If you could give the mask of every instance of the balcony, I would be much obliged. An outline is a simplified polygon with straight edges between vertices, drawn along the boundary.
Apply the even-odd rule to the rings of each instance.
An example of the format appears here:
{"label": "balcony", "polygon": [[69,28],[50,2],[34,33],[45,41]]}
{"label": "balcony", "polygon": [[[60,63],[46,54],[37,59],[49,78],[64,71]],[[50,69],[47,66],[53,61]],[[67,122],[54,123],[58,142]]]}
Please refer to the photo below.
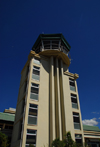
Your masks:
{"label": "balcony", "polygon": [[35,53],[41,55],[45,56],[49,56],[49,57],[51,56],[59,58],[57,59],[62,59],[64,63],[68,66],[70,65],[70,62],[71,60],[69,52],[71,47],[67,41],[62,34],[40,34],[32,48],[33,51],[35,51]]}
{"label": "balcony", "polygon": [[39,55],[49,56],[50,57],[51,56],[59,58],[57,59],[62,59],[65,64],[69,67],[70,63],[71,60],[70,55],[68,50],[65,46],[59,45],[60,44],[59,41],[57,45],[56,43],[49,42],[51,43],[45,44],[43,42],[43,46],[40,46],[39,49],[38,49],[35,51],[40,50]]}

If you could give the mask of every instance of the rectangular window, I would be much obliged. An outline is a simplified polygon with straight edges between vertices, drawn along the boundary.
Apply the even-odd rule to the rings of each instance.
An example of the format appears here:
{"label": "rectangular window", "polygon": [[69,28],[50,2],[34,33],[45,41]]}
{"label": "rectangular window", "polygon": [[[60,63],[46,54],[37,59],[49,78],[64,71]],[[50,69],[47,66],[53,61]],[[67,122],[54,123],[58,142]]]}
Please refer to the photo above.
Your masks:
{"label": "rectangular window", "polygon": [[30,99],[38,100],[39,87],[39,84],[31,83],[31,88]]}
{"label": "rectangular window", "polygon": [[40,67],[34,66],[33,67],[32,79],[38,80],[39,82],[40,76]]}
{"label": "rectangular window", "polygon": [[72,108],[78,109],[77,98],[78,97],[74,94],[71,94],[71,96]]}
{"label": "rectangular window", "polygon": [[70,78],[69,81],[70,86],[70,90],[75,91],[76,91],[75,86],[75,80]]}
{"label": "rectangular window", "polygon": [[73,112],[73,119],[74,125],[74,129],[80,129],[80,122],[79,113]]}
{"label": "rectangular window", "polygon": [[29,109],[28,120],[28,124],[38,125],[37,124],[37,117],[38,109],[38,105],[33,104],[29,104]]}
{"label": "rectangular window", "polygon": [[40,60],[35,58],[33,59],[33,63],[40,65]]}
{"label": "rectangular window", "polygon": [[80,134],[75,134],[75,139],[76,143],[80,143],[81,145],[82,141],[82,135]]}
{"label": "rectangular window", "polygon": [[27,129],[26,140],[26,147],[29,147],[30,144],[34,145],[36,147],[36,140],[37,132],[38,131],[34,130]]}

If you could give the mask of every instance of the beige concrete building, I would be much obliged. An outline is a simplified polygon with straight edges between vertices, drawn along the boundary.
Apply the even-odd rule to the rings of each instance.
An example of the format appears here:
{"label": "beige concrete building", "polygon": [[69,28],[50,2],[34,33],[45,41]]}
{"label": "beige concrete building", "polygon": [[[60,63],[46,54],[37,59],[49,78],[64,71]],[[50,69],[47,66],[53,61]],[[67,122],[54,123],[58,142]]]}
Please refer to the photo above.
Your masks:
{"label": "beige concrete building", "polygon": [[15,120],[14,125],[12,139],[11,147],[27,147],[31,144],[33,144],[37,147],[42,147],[45,145],[46,147],[50,146],[53,140],[58,137],[62,140],[67,131],[71,131],[72,138],[78,142],[84,142],[83,129],[80,107],[78,92],[76,79],[78,78],[78,74],[69,72],[68,68],[70,65],[70,55],[69,57],[70,46],[62,34],[41,34],[36,41],[28,57],[28,59],[21,73],[21,78],[18,97],[17,103]]}

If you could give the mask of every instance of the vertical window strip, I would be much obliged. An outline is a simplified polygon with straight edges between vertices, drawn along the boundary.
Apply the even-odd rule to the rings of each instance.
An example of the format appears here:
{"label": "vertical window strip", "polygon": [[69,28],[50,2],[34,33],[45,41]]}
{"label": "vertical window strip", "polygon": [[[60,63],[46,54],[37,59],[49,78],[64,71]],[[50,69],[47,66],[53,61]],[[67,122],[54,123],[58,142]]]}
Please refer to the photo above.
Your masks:
{"label": "vertical window strip", "polygon": [[40,79],[40,67],[34,66],[33,66],[32,79],[39,81]]}
{"label": "vertical window strip", "polygon": [[72,94],[71,93],[71,98],[72,108],[78,109],[77,96],[78,95]]}
{"label": "vertical window strip", "polygon": [[38,125],[37,124],[37,119],[38,109],[38,105],[33,104],[29,104],[29,109],[28,120],[28,124]]}
{"label": "vertical window strip", "polygon": [[74,129],[76,129],[80,130],[80,122],[79,113],[73,112],[73,119],[74,125]]}
{"label": "vertical window strip", "polygon": [[37,100],[38,100],[39,88],[39,84],[31,83],[31,88],[30,99]]}
{"label": "vertical window strip", "polygon": [[75,80],[70,78],[69,78],[70,90],[75,91],[76,91],[75,84]]}
{"label": "vertical window strip", "polygon": [[26,147],[30,146],[28,145],[30,144],[34,145],[36,147],[36,140],[37,132],[38,131],[34,130],[27,129],[26,140]]}

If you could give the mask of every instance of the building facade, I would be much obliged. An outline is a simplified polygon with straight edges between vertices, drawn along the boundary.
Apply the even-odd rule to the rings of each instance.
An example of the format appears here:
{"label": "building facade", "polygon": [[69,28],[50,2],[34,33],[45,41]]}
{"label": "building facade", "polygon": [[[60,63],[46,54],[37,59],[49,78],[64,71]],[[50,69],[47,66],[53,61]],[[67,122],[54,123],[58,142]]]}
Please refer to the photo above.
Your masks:
{"label": "building facade", "polygon": [[[8,138],[8,143],[10,147],[11,144],[11,140],[12,136],[13,126],[14,122],[15,114],[16,109],[12,108],[8,108],[10,109],[5,109],[4,112],[0,112],[0,132],[1,132],[7,136]],[[1,143],[0,145],[1,147]]]}
{"label": "building facade", "polygon": [[78,92],[76,79],[78,78],[78,74],[74,74],[69,72],[68,68],[70,64],[70,55],[69,57],[70,46],[62,34],[41,34],[36,41],[28,57],[28,60],[22,70],[21,74],[21,78],[18,97],[17,103],[15,120],[14,125],[12,139],[11,147],[22,147],[29,146],[29,144],[33,144],[37,147],[46,146],[50,146],[53,140],[57,138],[63,139],[66,132],[70,131],[73,139],[80,143],[84,142],[84,138],[82,121],[80,107]]}

